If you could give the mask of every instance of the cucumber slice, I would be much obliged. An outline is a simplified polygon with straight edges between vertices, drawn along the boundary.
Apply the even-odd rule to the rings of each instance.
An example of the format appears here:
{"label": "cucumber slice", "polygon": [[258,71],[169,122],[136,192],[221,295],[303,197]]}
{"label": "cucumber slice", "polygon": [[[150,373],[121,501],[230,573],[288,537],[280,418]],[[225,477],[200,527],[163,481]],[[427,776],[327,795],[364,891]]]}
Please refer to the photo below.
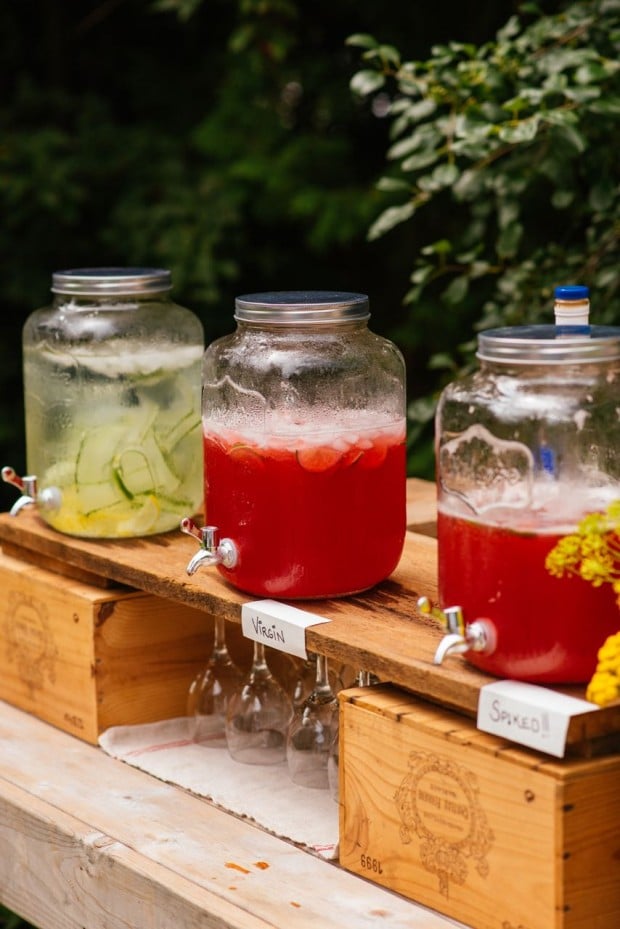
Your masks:
{"label": "cucumber slice", "polygon": [[118,447],[125,435],[126,427],[123,421],[100,426],[83,434],[78,450],[75,468],[75,482],[78,487],[88,484],[94,484],[112,480],[111,461]]}
{"label": "cucumber slice", "polygon": [[130,499],[141,493],[153,493],[156,488],[152,470],[147,456],[142,449],[134,448],[128,448],[115,456],[112,465],[116,478],[121,483],[121,488]]}
{"label": "cucumber slice", "polygon": [[164,491],[168,493],[172,493],[179,487],[182,477],[177,476],[169,466],[167,460],[160,447],[153,431],[144,436],[140,446],[140,451],[142,451],[147,461],[152,476],[153,488],[158,491]]}

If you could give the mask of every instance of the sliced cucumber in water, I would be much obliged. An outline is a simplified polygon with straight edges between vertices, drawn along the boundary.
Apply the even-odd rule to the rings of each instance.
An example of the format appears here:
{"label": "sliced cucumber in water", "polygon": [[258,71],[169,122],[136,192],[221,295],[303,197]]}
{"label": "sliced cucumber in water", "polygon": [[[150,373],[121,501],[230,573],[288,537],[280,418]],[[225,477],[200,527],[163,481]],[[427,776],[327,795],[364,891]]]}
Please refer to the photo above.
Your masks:
{"label": "sliced cucumber in water", "polygon": [[108,510],[111,506],[127,505],[128,499],[116,482],[112,481],[77,485],[76,489],[80,510],[84,515],[89,516],[102,510]]}
{"label": "sliced cucumber in water", "polygon": [[111,462],[117,448],[124,438],[126,430],[125,423],[120,422],[107,424],[85,432],[82,437],[78,450],[75,468],[75,482],[78,486],[101,483],[112,479]]}
{"label": "sliced cucumber in water", "polygon": [[194,485],[193,473],[200,447],[200,419],[193,406],[163,411],[148,398],[141,396],[135,406],[126,409],[114,420],[112,412],[99,409],[92,411],[99,421],[80,435],[75,462],[61,462],[54,466],[54,477],[62,477],[63,505],[56,518],[57,528],[65,531],[95,536],[128,536],[141,535],[169,528],[171,519],[192,510],[195,504],[187,499],[189,479]]}
{"label": "sliced cucumber in water", "polygon": [[160,447],[153,431],[150,432],[142,438],[141,448],[148,462],[155,488],[158,491],[174,492],[181,482],[182,476],[177,476],[169,466],[167,459]]}
{"label": "sliced cucumber in water", "polygon": [[142,449],[129,448],[114,457],[112,464],[114,474],[122,489],[130,499],[140,493],[152,493],[157,489],[148,457]]}

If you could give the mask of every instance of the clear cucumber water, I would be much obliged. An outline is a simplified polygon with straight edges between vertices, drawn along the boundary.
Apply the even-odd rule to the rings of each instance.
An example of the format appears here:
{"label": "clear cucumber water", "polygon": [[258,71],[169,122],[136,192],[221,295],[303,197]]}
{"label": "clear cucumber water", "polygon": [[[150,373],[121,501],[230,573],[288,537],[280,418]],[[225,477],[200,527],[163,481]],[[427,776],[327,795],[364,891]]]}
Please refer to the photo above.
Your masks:
{"label": "clear cucumber water", "polygon": [[123,351],[123,345],[107,343],[98,348],[88,345],[88,350],[56,353],[47,345],[25,350],[24,373],[28,472],[37,476],[39,490],[53,486],[61,490],[62,505],[54,511],[40,509],[40,515],[58,531],[85,537],[126,537],[148,535],[178,527],[181,517],[201,510],[203,476],[200,413],[201,348],[186,347]]}

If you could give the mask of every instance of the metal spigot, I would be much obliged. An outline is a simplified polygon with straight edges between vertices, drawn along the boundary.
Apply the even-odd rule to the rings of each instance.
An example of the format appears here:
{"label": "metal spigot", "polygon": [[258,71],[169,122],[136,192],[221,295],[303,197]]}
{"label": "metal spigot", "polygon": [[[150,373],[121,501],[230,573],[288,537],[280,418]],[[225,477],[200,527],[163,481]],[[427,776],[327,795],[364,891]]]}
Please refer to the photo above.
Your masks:
{"label": "metal spigot", "polygon": [[468,651],[490,654],[494,652],[497,644],[497,636],[495,626],[491,620],[479,618],[466,624],[461,606],[454,606],[443,609],[433,606],[427,597],[420,597],[416,603],[422,613],[432,615],[440,621],[448,633],[440,641],[433,659],[434,664],[442,664],[445,657],[451,654],[462,654]]}
{"label": "metal spigot", "polygon": [[188,516],[181,520],[180,527],[181,531],[197,539],[200,544],[200,549],[192,558],[188,564],[186,570],[188,575],[193,575],[200,567],[221,564],[227,568],[232,568],[236,565],[238,557],[237,548],[231,539],[225,538],[218,542],[218,528],[214,526],[206,526],[199,528]]}
{"label": "metal spigot", "polygon": [[62,501],[62,495],[59,487],[48,487],[39,492],[37,488],[37,475],[28,475],[21,477],[9,466],[4,466],[1,471],[2,479],[20,490],[21,495],[10,509],[10,515],[16,516],[24,506],[36,504],[41,510],[52,511],[60,509]]}

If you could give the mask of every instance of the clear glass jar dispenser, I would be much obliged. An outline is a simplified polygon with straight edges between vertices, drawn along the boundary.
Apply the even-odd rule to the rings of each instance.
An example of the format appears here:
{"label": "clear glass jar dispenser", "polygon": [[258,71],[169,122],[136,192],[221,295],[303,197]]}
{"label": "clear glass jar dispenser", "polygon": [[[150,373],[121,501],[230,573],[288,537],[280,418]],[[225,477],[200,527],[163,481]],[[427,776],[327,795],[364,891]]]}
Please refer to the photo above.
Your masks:
{"label": "clear glass jar dispenser", "polygon": [[10,468],[3,469],[3,477],[27,491],[16,506],[33,501],[41,517],[55,529],[76,536],[107,538],[141,536],[178,528],[181,516],[202,510],[202,454],[200,421],[201,363],[205,343],[201,322],[192,312],[170,301],[171,276],[168,270],[145,268],[85,268],[53,273],[53,304],[31,314],[23,329],[25,416],[28,478],[18,478]]}
{"label": "clear glass jar dispenser", "polygon": [[620,495],[620,328],[588,325],[588,289],[575,285],[556,289],[556,324],[500,328],[478,334],[479,371],[448,386],[441,395],[436,418],[436,446],[438,489],[438,559],[440,604],[449,632],[438,649],[437,662],[453,651],[462,652],[471,663],[495,675],[534,682],[579,683],[587,681],[595,671],[597,649],[620,626],[620,617],[611,584],[596,587],[577,576],[554,577],[545,566],[546,557],[561,537],[574,531],[582,518],[590,512],[599,512]]}
{"label": "clear glass jar dispenser", "polygon": [[314,598],[340,596],[370,588],[395,570],[402,552],[406,525],[405,374],[403,357],[394,344],[368,330],[369,299],[360,293],[294,292],[249,294],[236,298],[236,332],[209,345],[204,356],[202,409],[204,441],[206,526],[199,530],[188,520],[184,529],[201,539],[201,548],[187,567],[190,574],[202,564],[215,564],[228,582],[252,594],[279,598]]}

